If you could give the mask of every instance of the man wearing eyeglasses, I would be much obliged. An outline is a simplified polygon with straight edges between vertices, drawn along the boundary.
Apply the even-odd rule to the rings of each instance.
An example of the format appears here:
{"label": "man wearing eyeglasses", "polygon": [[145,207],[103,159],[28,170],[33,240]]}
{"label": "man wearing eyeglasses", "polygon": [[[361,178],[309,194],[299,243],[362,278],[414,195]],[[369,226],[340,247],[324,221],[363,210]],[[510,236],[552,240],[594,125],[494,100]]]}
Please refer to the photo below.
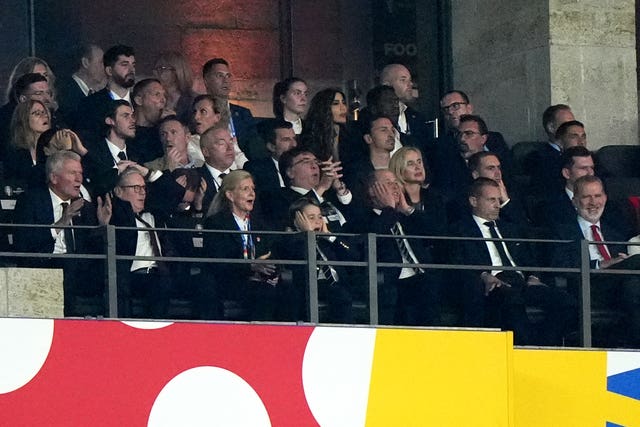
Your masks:
{"label": "man wearing eyeglasses", "polygon": [[285,187],[261,195],[263,212],[275,229],[283,230],[286,226],[288,221],[288,207],[296,200],[302,197],[309,197],[317,200],[320,205],[323,216],[327,219],[330,229],[335,232],[340,232],[348,221],[352,194],[342,180],[341,166],[339,162],[328,161],[320,162],[314,154],[304,148],[297,147],[283,153],[279,160],[279,170],[284,172]]}
{"label": "man wearing eyeglasses", "polygon": [[222,112],[222,118],[228,121],[229,130],[232,136],[237,139],[239,145],[242,151],[248,155],[249,159],[267,156],[263,143],[261,144],[257,135],[257,130],[253,115],[249,109],[229,102],[230,93],[233,87],[233,74],[231,73],[229,64],[224,58],[213,58],[205,63],[202,71],[207,93],[215,98],[223,101],[222,104],[227,106],[227,110]]}
{"label": "man wearing eyeglasses", "polygon": [[[120,229],[116,231],[116,254],[121,255],[134,255],[138,257],[157,257],[174,256],[173,250],[166,234],[159,231],[145,229],[152,228],[162,228],[166,225],[157,215],[145,210],[147,191],[145,179],[140,170],[134,167],[129,167],[120,174],[118,182],[114,190],[113,211],[109,223],[118,227],[132,227],[138,230]],[[117,261],[118,295],[118,317],[166,318],[168,313],[169,293],[172,282],[168,264],[160,260],[145,260],[135,259]],[[135,296],[143,298],[144,305],[141,313],[133,311],[131,298]]]}
{"label": "man wearing eyeglasses", "polygon": [[[445,126],[445,139],[448,134],[454,141],[460,122],[461,115],[472,115],[474,112],[474,106],[465,92],[458,90],[453,90],[448,92],[441,98],[440,105],[443,114]],[[504,165],[505,162],[510,163],[510,154],[509,149],[501,133],[497,132],[487,131],[487,137],[486,146],[489,151],[497,153]],[[509,169],[508,164],[506,169]]]}
{"label": "man wearing eyeglasses", "polygon": [[[449,200],[454,200],[464,194],[472,181],[471,173],[468,167],[468,161],[471,156],[482,151],[491,151],[486,147],[488,136],[488,130],[485,122],[481,117],[474,115],[462,115],[456,118],[458,124],[455,136],[455,149],[448,146],[438,147],[436,162],[433,166],[433,184],[441,190]],[[444,141],[439,141],[439,143],[452,145],[454,142]]]}

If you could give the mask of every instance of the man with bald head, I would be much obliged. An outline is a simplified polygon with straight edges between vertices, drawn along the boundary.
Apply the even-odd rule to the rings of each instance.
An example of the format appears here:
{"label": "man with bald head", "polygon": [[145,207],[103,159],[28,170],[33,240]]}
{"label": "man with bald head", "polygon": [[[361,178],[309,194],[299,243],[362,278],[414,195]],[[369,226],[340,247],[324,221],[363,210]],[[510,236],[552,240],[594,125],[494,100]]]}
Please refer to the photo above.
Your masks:
{"label": "man with bald head", "polygon": [[397,125],[403,137],[403,141],[407,141],[408,145],[416,146],[425,152],[429,151],[430,144],[433,142],[433,137],[430,133],[426,123],[427,119],[424,115],[413,108],[408,104],[415,102],[417,93],[414,88],[411,73],[404,65],[395,63],[386,66],[381,70],[380,81],[381,84],[393,87],[395,93],[399,99],[399,113]]}

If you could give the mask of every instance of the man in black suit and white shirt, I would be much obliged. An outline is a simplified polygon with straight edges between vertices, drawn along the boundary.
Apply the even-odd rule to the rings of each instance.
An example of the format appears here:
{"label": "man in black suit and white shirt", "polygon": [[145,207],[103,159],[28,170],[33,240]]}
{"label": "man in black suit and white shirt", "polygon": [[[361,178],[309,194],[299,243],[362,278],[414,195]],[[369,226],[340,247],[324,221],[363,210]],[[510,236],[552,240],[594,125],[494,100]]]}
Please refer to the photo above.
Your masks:
{"label": "man in black suit and white shirt", "polygon": [[[17,251],[22,252],[61,254],[74,253],[85,254],[101,252],[102,248],[100,236],[91,230],[57,228],[74,225],[104,225],[108,223],[111,206],[107,199],[104,204],[98,197],[98,208],[81,198],[80,189],[83,179],[83,172],[79,155],[71,151],[60,151],[48,157],[46,165],[47,187],[34,187],[22,195],[16,203],[15,222],[23,224],[50,224],[53,228],[35,228],[21,227],[15,229],[15,246]],[[101,276],[95,272],[101,268],[102,262],[67,258],[61,259],[48,259],[38,258],[26,264],[37,267],[63,268],[64,274],[65,316],[100,315],[104,312],[91,313],[81,312],[75,304],[75,295],[94,296],[103,296],[104,283],[94,278]]]}
{"label": "man in black suit and white shirt", "polygon": [[222,180],[231,170],[235,169],[235,155],[233,138],[226,125],[217,125],[205,131],[201,136],[200,141],[201,148],[205,159],[205,164],[199,168],[200,173],[206,182],[206,191],[204,196],[202,208],[206,215],[209,209],[210,205],[222,184]]}
{"label": "man in black suit and white shirt", "polygon": [[91,43],[83,43],[75,49],[74,56],[74,61],[77,67],[75,72],[70,76],[62,80],[58,86],[57,99],[59,106],[59,111],[66,117],[73,119],[76,115],[78,106],[84,98],[104,88],[106,84],[106,77],[104,69],[103,59],[104,51],[98,45]]}
{"label": "man in black suit and white shirt", "polygon": [[122,45],[117,45],[108,49],[103,56],[104,71],[107,77],[107,87],[83,99],[78,106],[76,117],[72,122],[73,128],[79,132],[83,140],[97,139],[101,134],[103,123],[112,100],[124,100],[132,104],[130,90],[135,84],[136,63],[133,48]]}
{"label": "man in black suit and white shirt", "polygon": [[285,186],[283,175],[280,171],[278,161],[283,153],[297,146],[296,136],[291,123],[281,119],[269,119],[260,123],[260,132],[265,143],[266,148],[271,155],[267,158],[255,159],[245,164],[242,168],[251,173],[254,179],[257,193],[262,193],[266,191],[273,191]]}
{"label": "man in black suit and white shirt", "polygon": [[[476,178],[469,191],[469,203],[473,212],[452,226],[453,234],[461,237],[488,238],[500,239],[496,241],[466,240],[452,243],[452,256],[454,263],[462,265],[478,265],[493,266],[493,269],[465,270],[456,272],[456,276],[460,281],[466,325],[471,326],[496,327],[514,331],[515,342],[519,344],[543,344],[548,345],[559,344],[565,331],[560,327],[565,327],[571,314],[571,300],[566,295],[543,283],[535,275],[527,275],[519,270],[505,270],[503,267],[535,266],[536,262],[527,244],[520,242],[504,242],[503,238],[520,238],[525,237],[516,225],[498,221],[500,210],[500,188],[496,182],[488,178]],[[525,306],[529,303],[542,306],[546,313],[545,321],[540,330],[540,336],[535,338],[526,315]]]}

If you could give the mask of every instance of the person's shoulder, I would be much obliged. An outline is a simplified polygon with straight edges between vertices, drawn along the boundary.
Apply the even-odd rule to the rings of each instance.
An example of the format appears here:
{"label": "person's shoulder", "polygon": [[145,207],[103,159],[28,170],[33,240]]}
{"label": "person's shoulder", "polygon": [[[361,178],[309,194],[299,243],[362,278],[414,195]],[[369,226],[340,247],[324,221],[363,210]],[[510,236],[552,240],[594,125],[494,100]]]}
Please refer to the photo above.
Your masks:
{"label": "person's shoulder", "polygon": [[229,103],[231,113],[234,115],[244,115],[253,117],[250,109],[237,104],[231,103]]}

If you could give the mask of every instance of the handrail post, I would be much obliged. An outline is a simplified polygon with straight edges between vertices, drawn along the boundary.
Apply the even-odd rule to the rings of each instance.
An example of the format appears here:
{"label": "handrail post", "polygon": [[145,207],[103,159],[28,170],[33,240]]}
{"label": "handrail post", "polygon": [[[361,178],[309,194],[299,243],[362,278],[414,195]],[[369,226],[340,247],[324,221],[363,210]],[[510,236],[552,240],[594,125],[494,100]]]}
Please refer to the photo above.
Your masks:
{"label": "handrail post", "polygon": [[581,313],[580,317],[581,323],[581,341],[583,347],[592,347],[592,329],[591,306],[591,294],[590,271],[589,241],[585,240],[581,240],[580,251],[581,249],[581,256],[580,273],[581,277],[580,284],[580,299]]}
{"label": "handrail post", "polygon": [[316,244],[315,231],[307,231],[305,234],[306,239],[307,257],[307,277],[309,301],[309,314],[311,323],[319,323],[319,309],[318,296],[317,267]]}
{"label": "handrail post", "polygon": [[369,295],[369,313],[370,325],[378,325],[379,321],[378,304],[378,292],[377,259],[377,255],[376,234],[372,233],[367,233],[367,257],[368,273]]}
{"label": "handrail post", "polygon": [[117,282],[116,259],[116,230],[114,225],[105,225],[105,231],[106,238],[105,241],[107,258],[106,259],[106,274],[105,281],[107,285],[108,305],[108,312],[109,318],[118,318],[118,295]]}

